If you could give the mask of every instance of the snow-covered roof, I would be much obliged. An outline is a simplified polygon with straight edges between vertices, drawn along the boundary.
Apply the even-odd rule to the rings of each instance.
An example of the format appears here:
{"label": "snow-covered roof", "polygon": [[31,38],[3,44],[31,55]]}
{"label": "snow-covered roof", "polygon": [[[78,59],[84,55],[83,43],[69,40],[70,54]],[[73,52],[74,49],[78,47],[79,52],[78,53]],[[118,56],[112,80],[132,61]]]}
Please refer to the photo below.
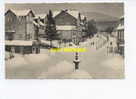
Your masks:
{"label": "snow-covered roof", "polygon": [[117,30],[123,30],[124,29],[124,25],[119,24],[119,27],[118,25]]}
{"label": "snow-covered roof", "polygon": [[79,14],[79,12],[78,11],[74,11],[68,10],[67,13],[68,13],[77,19]]}
{"label": "snow-covered roof", "polygon": [[[53,11],[53,17],[55,17],[63,11],[64,11],[77,19],[78,19],[79,11],[73,10],[62,10],[58,11]],[[84,19],[84,17],[81,13],[81,19]]]}
{"label": "snow-covered roof", "polygon": [[39,21],[39,25],[44,26],[46,25],[42,22],[40,21]]}
{"label": "snow-covered roof", "polygon": [[120,19],[123,19],[124,17],[125,16],[121,16]]}
{"label": "snow-covered roof", "polygon": [[29,12],[30,13],[32,10],[31,9],[19,10],[8,9],[11,11],[16,15],[19,16],[27,16]]}
{"label": "snow-covered roof", "polygon": [[40,17],[42,19],[44,19],[45,18],[47,14],[39,14],[35,15],[35,17],[36,19]]}
{"label": "snow-covered roof", "polygon": [[33,23],[34,25],[39,27],[40,26],[45,26],[45,24],[41,21],[35,22],[37,21],[33,21]]}
{"label": "snow-covered roof", "polygon": [[18,40],[11,40],[13,41],[6,40],[5,43],[5,45],[10,45],[14,46],[12,45],[17,46],[32,46],[33,42],[34,41],[30,41]]}
{"label": "snow-covered roof", "polygon": [[82,21],[85,17],[85,16],[81,14],[81,19]]}
{"label": "snow-covered roof", "polygon": [[15,30],[6,30],[5,32],[11,33],[15,33]]}
{"label": "snow-covered roof", "polygon": [[62,11],[53,11],[53,17],[55,17]]}
{"label": "snow-covered roof", "polygon": [[124,47],[124,44],[119,44],[120,47]]}
{"label": "snow-covered roof", "polygon": [[33,23],[34,25],[39,27],[39,24],[37,22],[33,21]]}
{"label": "snow-covered roof", "polygon": [[57,25],[56,28],[58,30],[76,30],[76,26],[68,25]]}

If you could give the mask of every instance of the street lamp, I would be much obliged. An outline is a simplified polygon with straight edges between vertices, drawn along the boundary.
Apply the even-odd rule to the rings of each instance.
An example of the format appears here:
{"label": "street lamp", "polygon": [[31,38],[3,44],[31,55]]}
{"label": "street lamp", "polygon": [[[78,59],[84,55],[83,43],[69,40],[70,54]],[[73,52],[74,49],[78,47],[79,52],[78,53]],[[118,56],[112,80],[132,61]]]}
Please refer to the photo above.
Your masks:
{"label": "street lamp", "polygon": [[[75,58],[73,61],[73,62],[75,65],[75,70],[79,69],[79,63],[80,63],[78,51],[76,49]],[[78,26],[75,40],[74,41],[74,42],[76,46],[76,48],[78,48],[80,40],[79,42],[79,34],[80,30],[79,26]]]}

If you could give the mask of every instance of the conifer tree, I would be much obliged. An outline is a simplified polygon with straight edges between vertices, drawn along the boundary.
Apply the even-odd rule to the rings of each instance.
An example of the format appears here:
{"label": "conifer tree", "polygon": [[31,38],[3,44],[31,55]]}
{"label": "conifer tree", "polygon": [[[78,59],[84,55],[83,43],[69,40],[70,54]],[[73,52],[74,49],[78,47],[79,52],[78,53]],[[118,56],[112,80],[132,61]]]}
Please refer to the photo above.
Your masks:
{"label": "conifer tree", "polygon": [[57,33],[55,21],[53,17],[52,12],[53,11],[49,10],[49,14],[47,14],[47,22],[45,30],[47,40],[51,41],[50,42],[50,47],[52,47],[52,41],[54,40],[58,40],[59,39],[59,35]]}

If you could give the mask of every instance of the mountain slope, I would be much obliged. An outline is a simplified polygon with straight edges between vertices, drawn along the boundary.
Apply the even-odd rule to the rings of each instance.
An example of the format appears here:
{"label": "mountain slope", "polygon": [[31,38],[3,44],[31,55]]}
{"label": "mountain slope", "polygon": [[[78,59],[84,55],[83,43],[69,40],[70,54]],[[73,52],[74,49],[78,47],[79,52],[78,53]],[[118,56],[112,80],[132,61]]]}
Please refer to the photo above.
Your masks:
{"label": "mountain slope", "polygon": [[83,12],[82,14],[86,16],[88,20],[94,19],[96,22],[104,22],[107,21],[105,22],[109,21],[107,22],[112,21],[117,21],[119,19],[116,17],[112,16],[101,13],[95,12]]}

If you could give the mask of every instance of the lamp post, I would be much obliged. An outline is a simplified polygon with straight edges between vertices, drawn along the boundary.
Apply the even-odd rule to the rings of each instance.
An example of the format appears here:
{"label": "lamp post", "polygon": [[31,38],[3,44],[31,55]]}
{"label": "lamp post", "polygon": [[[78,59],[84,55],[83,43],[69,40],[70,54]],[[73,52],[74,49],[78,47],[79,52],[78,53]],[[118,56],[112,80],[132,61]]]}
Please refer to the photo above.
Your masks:
{"label": "lamp post", "polygon": [[[80,40],[79,42],[80,27],[80,20],[78,20],[77,26],[77,30],[76,37],[74,41],[74,42],[76,46],[77,49],[79,45]],[[80,59],[79,61],[79,54],[77,50],[75,54],[75,60],[74,58],[73,62],[75,65],[75,70],[78,70],[79,68]]]}

